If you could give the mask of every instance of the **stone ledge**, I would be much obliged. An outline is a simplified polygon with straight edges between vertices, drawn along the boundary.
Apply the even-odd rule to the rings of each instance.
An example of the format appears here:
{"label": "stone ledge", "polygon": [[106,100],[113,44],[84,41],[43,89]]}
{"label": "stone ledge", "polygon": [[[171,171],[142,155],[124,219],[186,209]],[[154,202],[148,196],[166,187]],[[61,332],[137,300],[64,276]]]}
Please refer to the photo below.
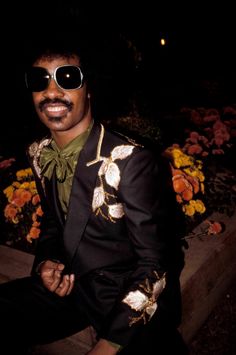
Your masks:
{"label": "stone ledge", "polygon": [[[235,256],[236,252],[236,213],[230,218],[224,215],[215,214],[211,216],[211,219],[225,223],[226,229],[223,233],[216,235],[203,236],[200,240],[198,237],[189,240],[189,248],[185,253],[185,265],[180,279],[181,283],[183,311],[182,322],[180,330],[186,342],[190,343],[196,333],[207,318],[223,294],[225,292],[235,276],[236,260]],[[202,225],[199,225],[193,232],[200,232]]]}
{"label": "stone ledge", "polygon": [[30,274],[31,268],[33,261],[34,256],[28,253],[23,252],[19,250],[8,247],[9,246],[0,245],[0,282],[22,277],[26,276]]}
{"label": "stone ledge", "polygon": [[[222,234],[214,236],[204,236],[201,240],[197,237],[189,240],[189,248],[185,253],[185,266],[180,279],[181,283],[183,306],[183,311],[182,322],[180,330],[186,342],[190,343],[195,334],[211,312],[233,279],[236,266],[236,213],[230,218],[225,216],[215,214],[211,218],[225,223],[227,227]],[[13,279],[29,275],[34,256],[11,248],[6,246],[0,245],[0,282],[4,282]],[[91,328],[87,329],[63,340],[48,345],[37,347],[35,349],[34,355],[62,355],[66,354],[75,355],[79,354],[83,355],[90,349],[95,340],[94,334]],[[201,228],[201,224],[193,231],[197,233]]]}

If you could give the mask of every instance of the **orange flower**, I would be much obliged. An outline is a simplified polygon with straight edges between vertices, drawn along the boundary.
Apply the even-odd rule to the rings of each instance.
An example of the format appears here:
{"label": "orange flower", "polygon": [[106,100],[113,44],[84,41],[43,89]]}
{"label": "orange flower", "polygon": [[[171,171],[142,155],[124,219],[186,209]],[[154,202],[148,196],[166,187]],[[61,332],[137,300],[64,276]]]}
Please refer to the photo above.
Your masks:
{"label": "orange flower", "polygon": [[40,222],[36,221],[34,221],[32,225],[32,227],[39,227],[40,226]]}
{"label": "orange flower", "polygon": [[28,202],[31,200],[32,194],[31,195],[30,191],[26,190],[20,188],[15,190],[11,199],[10,202],[18,207],[22,207]]}
{"label": "orange flower", "polygon": [[30,201],[32,197],[32,196],[31,192],[27,190],[23,190],[22,192],[21,190],[21,198],[23,199],[24,203],[26,203]]}
{"label": "orange flower", "polygon": [[36,227],[32,227],[30,230],[29,234],[31,237],[31,238],[35,239],[39,237],[40,231],[40,229]]}
{"label": "orange flower", "polygon": [[37,217],[38,217],[35,211],[34,213],[33,211],[32,216],[32,221],[37,221]]}
{"label": "orange flower", "polygon": [[189,189],[191,192],[192,188],[191,185],[185,177],[186,176],[182,175],[178,174],[180,175],[176,175],[172,177],[174,191],[178,193],[182,193],[187,189]]}
{"label": "orange flower", "polygon": [[43,214],[43,212],[41,206],[39,206],[36,211],[36,214],[41,217]]}
{"label": "orange flower", "polygon": [[31,227],[30,231],[29,232],[26,237],[27,241],[31,243],[32,243],[32,239],[37,239],[39,237],[40,233],[40,229],[36,227]]}
{"label": "orange flower", "polygon": [[183,203],[183,201],[182,197],[178,194],[176,196],[176,201],[179,203]]}
{"label": "orange flower", "polygon": [[39,194],[37,194],[33,196],[32,199],[32,203],[34,206],[38,204],[40,202],[40,198]]}
{"label": "orange flower", "polygon": [[16,208],[11,204],[7,204],[4,210],[4,215],[7,219],[12,220],[15,218],[18,212],[18,209]]}

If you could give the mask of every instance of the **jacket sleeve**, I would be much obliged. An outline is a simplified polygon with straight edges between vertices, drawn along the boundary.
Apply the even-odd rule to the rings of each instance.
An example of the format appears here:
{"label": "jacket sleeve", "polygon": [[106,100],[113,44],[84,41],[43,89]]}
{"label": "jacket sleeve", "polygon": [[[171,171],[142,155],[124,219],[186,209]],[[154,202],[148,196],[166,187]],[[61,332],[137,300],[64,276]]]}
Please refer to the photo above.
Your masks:
{"label": "jacket sleeve", "polygon": [[39,194],[40,198],[43,215],[41,220],[40,231],[41,229],[40,235],[37,242],[34,261],[31,273],[33,275],[37,272],[37,267],[42,261],[49,260],[56,260],[61,262],[65,262],[64,258],[62,236],[62,230],[59,225],[53,212],[49,205],[43,188],[42,183],[35,171],[33,166],[30,161],[31,168],[34,174],[37,190]]}
{"label": "jacket sleeve", "polygon": [[103,330],[103,337],[111,341],[124,346],[128,344],[135,333],[142,327],[149,322],[155,313],[158,314],[160,307],[160,300],[165,297],[165,290],[169,287],[169,274],[171,274],[171,269],[177,268],[176,249],[176,241],[174,235],[174,228],[175,220],[172,218],[175,204],[171,187],[168,181],[170,177],[167,166],[164,161],[158,164],[157,160],[148,150],[142,149],[132,155],[122,170],[121,177],[121,182],[119,188],[119,197],[124,206],[125,217],[129,235],[137,257],[136,267],[127,280],[125,291],[121,298],[112,311],[106,325]]}

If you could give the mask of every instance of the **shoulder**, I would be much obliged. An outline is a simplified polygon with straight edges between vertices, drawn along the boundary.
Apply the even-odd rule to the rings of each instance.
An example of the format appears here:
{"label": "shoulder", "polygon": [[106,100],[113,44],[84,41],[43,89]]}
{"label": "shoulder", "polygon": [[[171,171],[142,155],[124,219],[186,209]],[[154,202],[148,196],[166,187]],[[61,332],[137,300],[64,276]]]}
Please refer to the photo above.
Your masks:
{"label": "shoulder", "polygon": [[104,139],[106,143],[110,143],[112,145],[130,145],[135,147],[144,148],[144,145],[139,141],[133,138],[132,136],[128,135],[125,134],[118,130],[116,130],[105,127],[105,130]]}
{"label": "shoulder", "polygon": [[160,141],[155,141],[152,139],[135,131],[130,130],[112,123],[111,120],[107,122],[102,122],[105,128],[106,133],[104,137],[108,145],[122,145],[122,144],[134,146],[135,147],[134,152],[145,152],[155,156],[155,157],[159,157],[162,153],[162,147]]}
{"label": "shoulder", "polygon": [[45,137],[39,140],[36,140],[29,145],[26,150],[27,153],[29,157],[33,159],[33,158],[38,157],[40,156],[41,152],[44,147],[49,145],[51,141],[51,138],[49,137]]}
{"label": "shoulder", "polygon": [[127,135],[120,131],[116,129],[116,130],[108,128],[105,125],[104,134],[102,145],[102,155],[106,157],[107,156],[116,156],[116,159],[120,158],[117,156],[122,155],[120,156],[126,155],[128,156],[133,155],[139,152],[144,151],[147,149],[142,142],[129,135]]}
{"label": "shoulder", "polygon": [[111,130],[106,128],[104,132],[104,137],[101,152],[102,159],[104,159],[110,163],[116,163],[121,169],[125,168],[125,171],[132,176],[134,172],[136,175],[139,170],[140,173],[145,172],[152,174],[157,174],[162,168],[162,164],[163,164],[160,153],[153,146],[144,144],[144,141],[136,139],[118,131]]}

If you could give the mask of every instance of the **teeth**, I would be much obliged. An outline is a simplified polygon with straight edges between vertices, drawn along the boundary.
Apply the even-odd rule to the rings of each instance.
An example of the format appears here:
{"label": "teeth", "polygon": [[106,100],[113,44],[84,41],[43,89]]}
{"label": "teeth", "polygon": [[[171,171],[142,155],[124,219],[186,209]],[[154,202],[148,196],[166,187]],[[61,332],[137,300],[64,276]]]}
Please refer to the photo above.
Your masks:
{"label": "teeth", "polygon": [[54,107],[51,106],[46,108],[48,109],[47,110],[51,112],[56,112],[61,111],[66,109],[65,106],[52,106]]}

